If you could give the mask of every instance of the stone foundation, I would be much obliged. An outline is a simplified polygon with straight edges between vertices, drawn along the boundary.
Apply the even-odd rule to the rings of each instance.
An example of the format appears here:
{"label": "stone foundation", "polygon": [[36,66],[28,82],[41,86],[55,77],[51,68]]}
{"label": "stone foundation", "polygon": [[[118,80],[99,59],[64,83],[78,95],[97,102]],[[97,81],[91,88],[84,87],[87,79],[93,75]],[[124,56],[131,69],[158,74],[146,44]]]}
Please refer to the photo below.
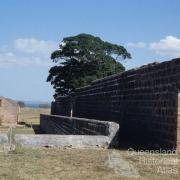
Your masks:
{"label": "stone foundation", "polygon": [[[119,126],[117,123],[113,122],[101,121],[89,119],[70,117],[61,116],[49,115],[45,115],[41,114],[40,117],[40,127],[43,132],[50,135],[48,136],[44,136],[43,138],[47,144],[48,139],[51,137],[58,139],[57,140],[58,145],[59,143],[66,146],[79,147],[103,147],[116,146],[118,142],[117,139],[119,130]],[[59,134],[55,136],[50,136],[53,134]],[[41,137],[43,136],[39,136],[39,138]],[[46,140],[45,137],[47,138]],[[49,142],[51,145],[50,141]]]}

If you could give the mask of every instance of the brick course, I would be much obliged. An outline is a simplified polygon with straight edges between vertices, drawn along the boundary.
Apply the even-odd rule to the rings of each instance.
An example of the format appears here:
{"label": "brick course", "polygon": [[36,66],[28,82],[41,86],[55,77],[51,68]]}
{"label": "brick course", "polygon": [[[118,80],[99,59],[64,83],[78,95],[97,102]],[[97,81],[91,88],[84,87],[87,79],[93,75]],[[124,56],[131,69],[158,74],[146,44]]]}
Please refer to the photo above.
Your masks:
{"label": "brick course", "polygon": [[41,114],[40,117],[40,127],[45,133],[52,134],[71,135],[101,135],[108,136],[109,134],[109,122],[105,121],[92,120],[90,119],[78,118],[72,117],[72,118],[64,116],[47,115]]}

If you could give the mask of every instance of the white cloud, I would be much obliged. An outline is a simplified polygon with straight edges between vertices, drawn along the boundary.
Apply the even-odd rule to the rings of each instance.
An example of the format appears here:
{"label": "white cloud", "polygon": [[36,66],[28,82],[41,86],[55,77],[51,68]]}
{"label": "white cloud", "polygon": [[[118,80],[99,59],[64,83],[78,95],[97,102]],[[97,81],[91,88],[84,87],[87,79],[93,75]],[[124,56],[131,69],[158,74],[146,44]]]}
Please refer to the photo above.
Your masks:
{"label": "white cloud", "polygon": [[47,58],[43,58],[36,56],[22,56],[24,57],[16,55],[11,52],[7,52],[5,53],[1,53],[0,56],[0,68],[3,68],[19,66],[50,66],[52,65],[51,60]]}
{"label": "white cloud", "polygon": [[173,36],[166,36],[165,38],[160,40],[160,41],[151,43],[150,42],[149,49],[153,50],[158,54],[163,55],[167,55],[173,57],[179,57],[180,55],[180,39],[177,38]]}
{"label": "white cloud", "polygon": [[142,42],[133,43],[131,42],[127,44],[128,47],[139,48],[145,48],[147,46],[146,43]]}
{"label": "white cloud", "polygon": [[147,48],[145,49],[150,50],[162,56],[176,57],[180,57],[180,39],[176,38],[178,37],[170,36],[166,36],[166,37],[156,42],[153,42],[148,44],[144,42],[139,42],[135,43],[131,42],[127,44],[127,47],[138,48]]}
{"label": "white cloud", "polygon": [[14,41],[14,48],[19,51],[26,53],[36,53],[49,54],[55,50],[57,49],[58,45],[56,42],[52,41],[39,40],[35,38],[19,38]]}
{"label": "white cloud", "polygon": [[13,44],[5,45],[0,46],[0,68],[8,67],[21,66],[48,66],[48,67],[52,66],[52,62],[50,58],[50,54],[55,50],[58,48],[58,43],[57,43],[53,41],[48,41],[40,40],[33,38],[20,38],[13,41]]}
{"label": "white cloud", "polygon": [[[6,45],[0,46],[0,68],[4,67],[19,66],[52,66],[52,61],[51,63],[50,56],[51,52],[52,52],[58,48],[58,43],[51,41],[39,40],[35,38],[18,38],[20,39],[16,39],[13,43],[13,47],[12,45]],[[166,37],[158,41],[154,42],[148,44],[144,42],[139,42],[135,43],[131,42],[127,44],[128,47],[137,48],[145,48],[148,50],[150,50],[155,53],[163,56],[180,57],[180,41],[177,37],[171,36],[166,36]],[[60,45],[64,46],[67,44],[63,43]]]}

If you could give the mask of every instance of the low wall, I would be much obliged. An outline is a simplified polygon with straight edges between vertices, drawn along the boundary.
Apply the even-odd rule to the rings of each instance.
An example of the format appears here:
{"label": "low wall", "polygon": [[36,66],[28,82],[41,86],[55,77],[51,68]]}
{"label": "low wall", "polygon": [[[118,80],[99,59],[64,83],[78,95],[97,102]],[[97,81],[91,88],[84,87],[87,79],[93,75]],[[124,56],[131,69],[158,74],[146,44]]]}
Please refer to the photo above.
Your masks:
{"label": "low wall", "polygon": [[[91,147],[89,146],[95,147],[93,146],[107,147],[117,145],[117,139],[119,130],[119,126],[117,123],[113,122],[102,121],[89,119],[70,117],[40,114],[40,127],[42,131],[51,136],[50,134],[58,134],[58,136],[54,136],[55,137],[59,140],[58,137],[62,140],[62,145],[63,143],[66,145],[68,144],[73,147],[78,147],[82,145],[82,147]],[[63,142],[63,138],[64,140],[66,142]],[[74,141],[72,142],[72,144],[70,140]]]}
{"label": "low wall", "polygon": [[44,134],[38,135],[18,134],[14,135],[13,139],[12,140],[12,144],[10,144],[8,138],[9,138],[7,134],[0,134],[0,147],[2,146],[3,148],[2,150],[0,149],[0,152],[8,150],[7,148],[10,148],[11,145],[15,146],[18,145],[30,147],[51,147],[70,148],[107,148],[111,145],[115,145],[116,144],[112,144],[112,140],[109,136],[105,136],[99,135],[101,136],[87,135],[54,135]]}
{"label": "low wall", "polygon": [[83,135],[51,135],[47,134],[49,135],[15,135],[15,142],[23,146],[36,147],[51,147],[70,148],[108,148],[111,143],[111,139],[107,136],[101,136]]}
{"label": "low wall", "polygon": [[[96,120],[92,120],[77,118],[73,118],[61,116],[41,115],[40,118],[40,126],[43,131],[48,134],[31,135],[25,134],[16,134],[10,138],[12,138],[12,143],[16,145],[17,144],[24,146],[35,147],[52,147],[73,148],[105,148],[112,147],[117,145],[117,140],[119,128],[119,124],[112,122],[105,122]],[[0,145],[5,144],[9,144],[9,138],[8,134],[0,134]]]}
{"label": "low wall", "polygon": [[49,115],[45,115],[41,114],[40,117],[40,127],[45,133],[50,134],[55,134],[74,135],[100,135],[107,136],[111,133],[109,131],[111,126],[115,124],[117,125],[115,126],[120,126],[117,124],[112,122],[102,121],[95,120],[82,118],[70,117],[63,116]]}

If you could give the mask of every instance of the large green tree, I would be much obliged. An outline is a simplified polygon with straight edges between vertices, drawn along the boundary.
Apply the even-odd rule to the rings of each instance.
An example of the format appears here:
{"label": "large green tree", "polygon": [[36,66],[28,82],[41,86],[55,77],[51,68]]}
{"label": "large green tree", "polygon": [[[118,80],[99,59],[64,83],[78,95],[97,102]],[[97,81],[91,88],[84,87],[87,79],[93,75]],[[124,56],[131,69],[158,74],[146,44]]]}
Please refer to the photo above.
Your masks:
{"label": "large green tree", "polygon": [[118,61],[122,59],[131,58],[131,56],[123,46],[118,45],[103,41],[98,37],[93,36],[88,34],[80,34],[76,36],[68,37],[63,39],[59,46],[59,49],[55,51],[51,54],[51,59],[57,64],[49,70],[49,75],[47,79],[52,84],[54,89],[55,89],[55,93],[54,97],[67,95],[72,92],[77,88],[88,84],[94,80],[100,78],[120,72],[125,70],[124,66]]}

